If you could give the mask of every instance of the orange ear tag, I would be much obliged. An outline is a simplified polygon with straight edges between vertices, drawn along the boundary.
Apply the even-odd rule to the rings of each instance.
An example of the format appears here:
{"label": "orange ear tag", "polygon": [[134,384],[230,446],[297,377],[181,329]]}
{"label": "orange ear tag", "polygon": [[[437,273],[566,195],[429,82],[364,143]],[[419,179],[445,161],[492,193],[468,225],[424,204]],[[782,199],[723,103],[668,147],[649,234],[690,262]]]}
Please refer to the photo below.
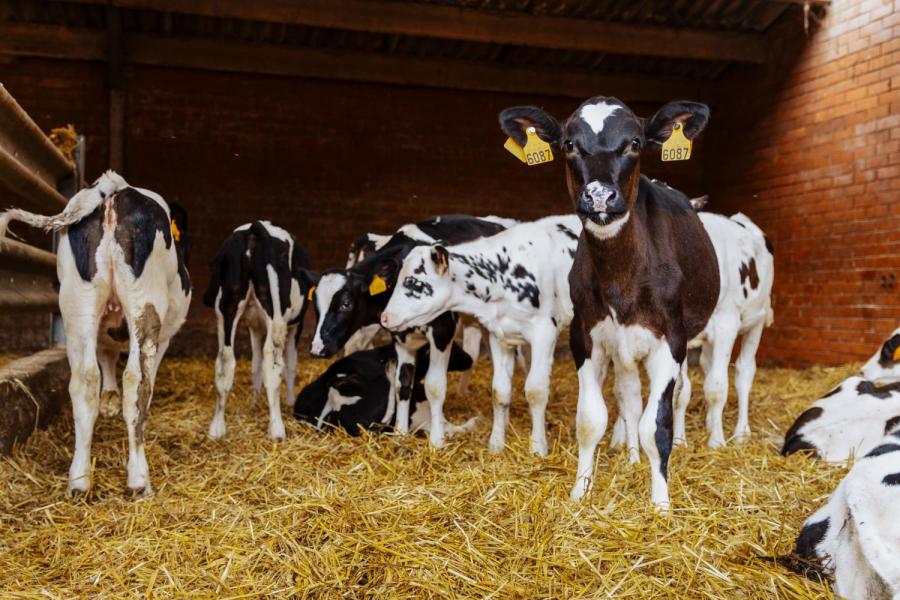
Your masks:
{"label": "orange ear tag", "polygon": [[387,290],[387,285],[385,280],[379,276],[375,275],[369,285],[369,290],[370,296],[374,296],[382,293]]}
{"label": "orange ear tag", "polygon": [[180,241],[181,233],[175,221],[171,219],[170,226],[171,232],[173,237],[175,241]]}
{"label": "orange ear tag", "polygon": [[894,361],[900,361],[900,346],[898,346],[898,348],[894,351],[892,359]]}
{"label": "orange ear tag", "polygon": [[313,295],[316,289],[316,286],[313,286],[309,289],[307,297],[308,301],[313,301]]}
{"label": "orange ear tag", "polygon": [[549,144],[541,139],[537,134],[534,127],[528,127],[526,130],[527,138],[524,148],[518,145],[512,138],[508,138],[504,145],[507,150],[521,161],[530,166],[538,165],[549,162],[553,160],[553,155]]}
{"label": "orange ear tag", "polygon": [[662,161],[672,161],[689,160],[691,156],[692,145],[692,141],[685,137],[681,123],[676,122],[673,126],[673,130],[668,140],[665,141],[662,146]]}

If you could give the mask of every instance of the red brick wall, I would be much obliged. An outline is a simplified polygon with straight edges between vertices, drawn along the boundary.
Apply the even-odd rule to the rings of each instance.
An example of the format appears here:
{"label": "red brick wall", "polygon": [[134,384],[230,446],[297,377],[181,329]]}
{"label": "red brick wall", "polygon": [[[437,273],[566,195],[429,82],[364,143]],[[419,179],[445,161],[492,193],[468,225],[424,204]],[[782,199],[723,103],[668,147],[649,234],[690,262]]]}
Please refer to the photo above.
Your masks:
{"label": "red brick wall", "polygon": [[[315,269],[343,266],[350,241],[368,231],[389,233],[402,224],[444,213],[496,214],[524,219],[571,211],[560,161],[529,169],[501,148],[505,139],[497,124],[497,113],[508,105],[536,103],[564,118],[580,103],[575,99],[494,94],[141,67],[129,68],[125,176],[133,184],[150,188],[188,207],[195,244],[190,266],[195,299],[190,318],[173,349],[177,351],[208,351],[212,343],[212,313],[199,302],[207,281],[207,264],[226,235],[239,223],[267,218],[293,232],[309,252]],[[105,165],[107,123],[104,72],[99,66],[34,60],[0,66],[0,78],[44,129],[69,121],[89,135],[88,178],[96,176]],[[702,193],[699,161],[688,167],[654,170],[654,174],[693,193]],[[636,106],[643,115],[656,107]]]}
{"label": "red brick wall", "polygon": [[881,278],[900,277],[900,2],[878,1],[834,2],[822,27],[813,26],[809,40],[787,35],[772,52],[772,64],[738,73],[723,82],[723,96],[709,129],[714,164],[708,175],[714,210],[744,211],[774,239],[776,260],[775,325],[764,335],[760,356],[764,362],[797,365],[854,361],[870,356],[889,332],[900,324],[900,281],[885,289]]}

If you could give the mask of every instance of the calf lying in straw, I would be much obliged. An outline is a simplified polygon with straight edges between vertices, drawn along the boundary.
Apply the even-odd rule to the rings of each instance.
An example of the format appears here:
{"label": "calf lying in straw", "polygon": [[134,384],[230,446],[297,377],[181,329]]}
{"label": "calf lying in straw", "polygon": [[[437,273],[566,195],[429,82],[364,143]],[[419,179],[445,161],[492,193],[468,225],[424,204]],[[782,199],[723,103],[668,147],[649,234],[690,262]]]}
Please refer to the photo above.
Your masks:
{"label": "calf lying in straw", "polygon": [[825,505],[808,518],[796,542],[795,556],[783,561],[795,569],[803,563],[834,579],[834,595],[852,600],[900,599],[900,513],[900,432],[881,438],[879,444],[855,464],[838,486]]}
{"label": "calf lying in straw", "polygon": [[[358,351],[335,362],[318,378],[301,390],[294,406],[294,417],[309,422],[319,429],[326,424],[341,427],[352,435],[358,435],[361,429],[376,430],[393,429],[395,422],[395,412],[388,409],[396,379],[397,355],[393,345],[386,345],[370,350]],[[431,422],[430,408],[422,382],[429,364],[428,347],[423,347],[416,353],[414,385],[412,396],[413,405],[410,420],[411,431],[429,431]],[[453,343],[447,371],[468,371],[472,365],[472,357]],[[470,430],[476,422],[474,418],[460,427],[445,421],[445,426],[449,434]]]}
{"label": "calf lying in straw", "polygon": [[802,451],[808,451],[829,462],[842,462],[853,456],[865,455],[881,443],[883,436],[900,430],[900,327],[892,334],[861,370],[862,377],[848,378],[801,414],[792,425],[785,436],[782,454],[787,455]]}
{"label": "calf lying in straw", "polygon": [[138,497],[152,492],[144,446],[144,430],[157,370],[171,339],[184,322],[192,294],[186,264],[190,246],[185,212],[174,204],[170,206],[153,191],[129,186],[120,175],[109,170],[91,186],[74,195],[61,214],[47,217],[12,208],[0,217],[0,237],[4,236],[10,221],[16,220],[60,234],[57,261],[60,312],[64,320],[71,377],[69,387],[75,424],[75,450],[69,473],[68,491],[71,495],[88,491],[90,482],[92,432],[100,407],[101,366],[103,390],[115,392],[115,363],[120,351],[128,351],[128,359],[122,378],[122,404],[129,440],[127,487]]}

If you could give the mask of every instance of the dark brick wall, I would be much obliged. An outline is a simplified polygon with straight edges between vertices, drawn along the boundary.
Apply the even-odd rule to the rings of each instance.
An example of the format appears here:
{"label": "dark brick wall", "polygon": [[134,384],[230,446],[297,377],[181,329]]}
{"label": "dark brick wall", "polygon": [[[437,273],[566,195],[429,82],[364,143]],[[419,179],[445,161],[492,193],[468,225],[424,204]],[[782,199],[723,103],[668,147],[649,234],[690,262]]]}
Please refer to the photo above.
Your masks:
{"label": "dark brick wall", "polygon": [[[125,175],[131,183],[152,189],[188,207],[195,244],[190,266],[196,294],[191,316],[173,348],[175,352],[210,352],[213,342],[211,312],[198,301],[207,282],[207,262],[233,227],[253,219],[269,219],[291,231],[307,249],[316,269],[343,266],[350,241],[368,231],[388,233],[402,224],[442,213],[495,214],[524,219],[571,211],[560,160],[541,167],[526,167],[501,148],[505,139],[497,124],[497,113],[507,105],[539,103],[557,116],[566,116],[579,105],[574,99],[481,93],[140,67],[129,70]],[[96,176],[105,166],[107,121],[104,70],[98,65],[32,60],[0,65],[0,79],[44,129],[69,122],[88,135],[88,178]],[[656,175],[693,193],[702,193],[700,160],[688,166],[650,168]],[[635,106],[641,114],[648,115],[657,107]]]}

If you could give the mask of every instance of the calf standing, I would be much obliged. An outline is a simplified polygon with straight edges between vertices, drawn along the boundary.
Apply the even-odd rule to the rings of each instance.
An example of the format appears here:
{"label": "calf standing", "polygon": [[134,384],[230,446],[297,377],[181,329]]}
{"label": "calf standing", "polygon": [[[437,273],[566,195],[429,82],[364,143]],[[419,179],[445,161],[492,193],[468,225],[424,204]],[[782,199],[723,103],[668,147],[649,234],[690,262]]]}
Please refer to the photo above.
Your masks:
{"label": "calf standing", "polygon": [[279,402],[279,387],[284,373],[287,391],[284,403],[289,406],[293,403],[293,393],[297,362],[296,345],[305,312],[307,288],[300,275],[301,270],[310,267],[306,252],[287,231],[266,221],[257,221],[237,227],[226,240],[210,264],[210,282],[203,299],[205,305],[214,309],[217,317],[218,351],[215,366],[217,401],[208,434],[211,439],[221,438],[226,432],[224,413],[227,399],[233,384],[235,366],[234,341],[238,323],[245,316],[251,340],[253,385],[256,394],[264,384],[269,410],[269,435],[274,440],[284,440],[285,434]]}
{"label": "calf standing", "polygon": [[[379,430],[394,428],[395,416],[389,409],[397,364],[396,352],[393,345],[386,345],[370,350],[360,351],[346,356],[332,364],[322,375],[302,389],[294,406],[294,418],[309,422],[319,429],[326,423],[335,426],[340,426],[351,435],[359,435],[360,429]],[[416,354],[414,388],[412,398],[413,409],[410,418],[410,431],[429,431],[431,420],[430,408],[421,381],[425,374],[428,363],[428,347],[423,347]],[[448,365],[448,371],[465,371],[472,367],[472,359],[454,343]],[[446,429],[452,433],[470,429],[475,423],[474,417],[461,427],[445,422]]]}
{"label": "calf standing", "polygon": [[[549,397],[550,377],[557,337],[573,318],[567,278],[581,228],[581,221],[575,215],[545,218],[531,223],[522,223],[493,236],[449,247],[440,245],[415,247],[405,258],[398,277],[399,285],[381,315],[381,324],[394,332],[425,324],[447,311],[474,316],[487,329],[494,369],[493,382],[494,423],[489,445],[491,450],[498,451],[504,447],[516,347],[527,343],[531,348],[531,364],[525,384],[525,393],[532,416],[531,451],[543,457],[548,452],[545,428],[545,412]],[[437,435],[444,418],[439,405],[432,404],[432,436]]]}
{"label": "calf standing", "polygon": [[[351,269],[327,271],[318,277],[308,273],[307,284],[314,287],[313,300],[317,318],[316,330],[309,350],[313,356],[328,357],[338,352],[356,331],[363,326],[378,323],[383,309],[396,285],[398,270],[406,254],[415,246],[440,240],[452,243],[467,241],[503,231],[504,227],[497,223],[463,215],[438,216],[400,229],[385,246]],[[425,390],[432,407],[442,407],[446,389],[446,372],[452,340],[456,332],[457,318],[446,312],[424,327],[393,334],[398,360],[396,394],[389,406],[390,413],[396,408],[396,429],[401,433],[409,432],[409,413],[413,382],[415,352],[425,344],[429,344],[429,368],[425,378]],[[433,445],[439,446],[443,440],[432,431],[430,439]]]}
{"label": "calf standing", "polygon": [[848,378],[801,414],[786,433],[782,454],[787,455],[802,451],[809,451],[828,462],[839,462],[847,460],[853,456],[865,455],[880,444],[883,436],[895,432],[900,432],[900,329],[896,329],[861,370],[865,378],[855,377]]}
{"label": "calf standing", "polygon": [[[638,424],[641,445],[651,465],[651,500],[660,507],[668,506],[668,462],[673,440],[673,400],[690,339],[703,332],[719,297],[719,276],[715,250],[687,196],[640,175],[640,155],[644,148],[666,141],[676,126],[691,140],[705,127],[709,111],[705,105],[689,102],[667,103],[649,120],[639,119],[625,104],[615,98],[595,97],[583,103],[563,126],[538,107],[517,107],[504,110],[500,116],[501,127],[522,147],[529,128],[566,158],[567,187],[584,225],[569,278],[574,315],[569,338],[578,373],[579,387],[576,432],[579,448],[578,470],[571,498],[580,500],[591,486],[595,448],[606,430],[608,415],[600,387],[610,356],[618,372],[635,371],[642,360],[650,381],[649,399]],[[627,389],[622,393],[639,398],[640,389]],[[626,430],[637,414],[625,413]],[[640,407],[640,401],[628,400],[628,407]]]}
{"label": "calf standing", "polygon": [[192,293],[186,265],[190,246],[185,212],[170,206],[155,192],[129,186],[119,174],[109,171],[89,187],[72,197],[63,212],[51,218],[13,209],[0,217],[0,237],[4,236],[9,220],[20,220],[49,231],[60,231],[57,259],[60,311],[65,325],[67,353],[71,372],[69,387],[75,424],[75,449],[69,473],[68,493],[86,493],[90,486],[92,432],[99,412],[101,375],[97,356],[106,357],[103,379],[104,389],[115,389],[115,360],[121,349],[129,353],[122,379],[122,403],[129,441],[127,487],[138,497],[152,492],[144,446],[144,431],[157,371],[171,338],[185,321]]}

